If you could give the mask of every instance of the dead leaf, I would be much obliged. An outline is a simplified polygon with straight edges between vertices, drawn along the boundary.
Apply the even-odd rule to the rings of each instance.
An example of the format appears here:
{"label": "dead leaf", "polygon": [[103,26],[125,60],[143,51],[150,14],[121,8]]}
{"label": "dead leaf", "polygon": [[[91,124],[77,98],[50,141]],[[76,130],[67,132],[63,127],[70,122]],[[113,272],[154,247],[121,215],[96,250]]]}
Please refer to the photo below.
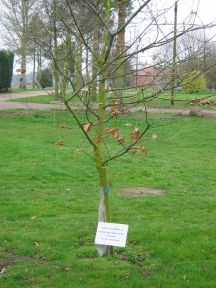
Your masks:
{"label": "dead leaf", "polygon": [[75,149],[75,152],[80,152],[84,150],[78,147]]}
{"label": "dead leaf", "polygon": [[117,104],[119,104],[119,100],[120,101],[117,97],[117,99],[112,99],[112,103]]}
{"label": "dead leaf", "polygon": [[103,138],[100,134],[98,137],[97,137],[93,140],[94,144],[97,144],[101,142]]}
{"label": "dead leaf", "polygon": [[64,267],[66,268],[64,269],[66,272],[70,271],[70,267],[66,266],[68,267]]}
{"label": "dead leaf", "polygon": [[124,137],[121,137],[117,139],[119,144],[124,144],[125,140]]}
{"label": "dead leaf", "polygon": [[136,128],[133,130],[135,131],[130,134],[130,138],[135,141],[139,139],[141,137],[141,133],[139,129],[137,128]]}
{"label": "dead leaf", "polygon": [[107,131],[108,135],[112,138],[116,138],[118,136],[119,132],[119,128],[118,127],[114,127],[112,128]]}
{"label": "dead leaf", "polygon": [[136,153],[144,153],[146,156],[148,152],[147,148],[146,148],[143,146],[135,146],[131,148],[131,152],[135,154]]}
{"label": "dead leaf", "polygon": [[132,147],[131,150],[131,152],[135,154],[136,153],[140,151],[140,147]]}
{"label": "dead leaf", "polygon": [[93,123],[91,122],[88,123],[83,126],[84,131],[87,133],[92,129],[93,125]]}
{"label": "dead leaf", "polygon": [[141,148],[140,146],[140,152],[144,153],[146,156],[148,152],[147,147],[146,149],[143,145]]}
{"label": "dead leaf", "polygon": [[53,144],[56,146],[63,145],[64,145],[64,141],[63,140],[59,140]]}
{"label": "dead leaf", "polygon": [[156,140],[158,138],[157,134],[153,133],[151,137],[152,140]]}
{"label": "dead leaf", "polygon": [[111,107],[111,114],[114,116],[119,114],[119,111],[117,107],[116,106],[112,106],[114,107]]}
{"label": "dead leaf", "polygon": [[124,126],[128,127],[132,127],[133,125],[129,123],[125,123],[127,124],[124,124]]}
{"label": "dead leaf", "polygon": [[135,95],[133,96],[131,96],[130,99],[132,100],[136,100],[137,98],[137,96]]}
{"label": "dead leaf", "polygon": [[69,126],[67,124],[63,123],[60,125],[60,128],[69,128]]}
{"label": "dead leaf", "polygon": [[37,242],[33,242],[33,243],[37,249],[38,248],[41,246],[37,243]]}
{"label": "dead leaf", "polygon": [[35,220],[37,217],[36,216],[32,216],[31,219],[31,220]]}

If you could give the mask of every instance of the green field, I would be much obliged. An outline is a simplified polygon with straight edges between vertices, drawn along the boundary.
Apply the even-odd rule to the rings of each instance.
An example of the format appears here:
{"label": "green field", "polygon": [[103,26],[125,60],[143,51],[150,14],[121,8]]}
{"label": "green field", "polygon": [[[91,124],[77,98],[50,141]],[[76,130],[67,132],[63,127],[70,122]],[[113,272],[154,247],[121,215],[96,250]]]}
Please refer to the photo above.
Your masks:
{"label": "green field", "polygon": [[32,85],[28,85],[27,84],[26,89],[19,88],[19,86],[15,85],[17,86],[12,86],[11,89],[13,93],[23,92],[28,91],[40,91],[45,89],[42,88],[34,88],[33,90]]}
{"label": "green field", "polygon": [[[92,161],[84,155],[75,151],[76,146],[83,147],[91,151],[87,144],[83,144],[83,138],[74,122],[66,112],[61,111],[56,113],[46,112],[15,114],[2,112],[0,116],[0,129],[1,133],[0,148],[0,188],[0,200],[1,204],[0,215],[0,268],[5,267],[6,271],[0,277],[0,287],[7,288],[31,287],[36,288],[61,288],[65,287],[78,288],[117,288],[121,287],[138,288],[181,288],[185,287],[198,288],[216,287],[216,238],[215,225],[216,189],[215,185],[216,165],[215,161],[216,133],[216,118],[200,118],[192,116],[185,118],[159,114],[150,116],[150,121],[155,127],[144,137],[144,143],[149,151],[148,155],[143,161],[139,155],[128,155],[111,163],[109,169],[113,187],[111,198],[112,222],[129,224],[128,242],[126,248],[116,248],[114,257],[97,257],[94,240],[97,223],[97,209],[99,197],[96,171]],[[143,187],[162,188],[165,192],[161,196],[138,197],[123,196],[118,193],[122,187]],[[132,115],[120,119],[121,124],[141,120]],[[59,140],[64,141],[64,145],[55,147],[54,143]],[[60,129],[61,123],[66,123],[71,129]],[[151,140],[151,133],[155,133],[159,136],[156,141]],[[167,125],[167,121],[173,122]]]}
{"label": "green field", "polygon": [[12,99],[8,101],[12,102],[16,102],[31,103],[39,103],[46,104],[56,101],[54,97],[55,96],[49,95],[40,95],[42,96],[37,96],[22,98]]}
{"label": "green field", "polygon": [[[211,92],[203,92],[191,94],[186,93],[181,91],[176,93],[174,108],[188,108],[211,109],[216,109],[216,94]],[[174,107],[170,105],[170,92],[168,91],[156,96],[153,100],[151,99],[146,102],[147,106],[152,107],[158,107],[170,108]],[[52,95],[43,95],[45,96],[26,97],[28,98],[13,99],[9,101],[11,101],[29,103],[29,102],[38,103],[50,103],[57,100]],[[203,105],[193,104],[195,105],[189,104],[190,100],[199,99],[205,99],[203,98],[207,98],[215,102],[215,105]],[[136,90],[132,89],[127,92],[125,92],[125,94],[128,98],[124,100],[127,102],[134,101],[129,97],[136,95]],[[146,97],[148,97],[155,93],[155,92],[149,89],[146,89],[143,95]],[[77,101],[77,98],[73,98],[73,102]],[[138,98],[134,100],[135,101],[142,98]],[[71,95],[67,92],[67,96]]]}
{"label": "green field", "polygon": [[[177,108],[186,108],[190,107],[191,108],[195,107],[203,109],[215,109],[216,107],[216,94],[211,92],[203,92],[191,94],[182,91],[180,92],[176,92],[174,103],[174,107]],[[170,92],[167,91],[154,100],[148,103],[150,105],[148,106],[160,107],[164,107],[170,108],[172,107],[170,103],[171,102],[170,97]],[[191,99],[192,100],[199,99],[207,99],[205,98],[209,99],[214,102],[214,105],[206,105],[190,104]]]}

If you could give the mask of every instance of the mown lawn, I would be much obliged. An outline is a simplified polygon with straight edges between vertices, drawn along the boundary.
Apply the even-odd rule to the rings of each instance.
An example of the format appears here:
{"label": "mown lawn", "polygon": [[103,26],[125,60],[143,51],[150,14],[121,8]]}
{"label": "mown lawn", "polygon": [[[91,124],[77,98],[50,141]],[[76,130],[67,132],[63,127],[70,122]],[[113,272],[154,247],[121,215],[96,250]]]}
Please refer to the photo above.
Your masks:
{"label": "mown lawn", "polygon": [[[216,94],[208,91],[197,93],[192,94],[186,93],[182,91],[177,92],[175,97],[174,106],[170,105],[170,91],[165,92],[159,95],[156,94],[154,99],[150,98],[148,99],[149,96],[153,95],[157,92],[150,89],[146,89],[143,94],[139,94],[139,96],[135,99],[133,99],[133,96],[137,95],[137,91],[134,89],[130,89],[123,94],[126,96],[125,101],[126,102],[136,101],[143,98],[143,96],[147,98],[146,103],[148,107],[153,107],[176,108],[187,108],[210,109],[216,109]],[[55,99],[53,95],[45,95],[43,96],[38,96],[15,99],[9,100],[11,101],[29,103],[50,103],[59,99]],[[207,98],[214,101],[215,105],[208,105],[190,104],[190,100],[200,99],[204,99]],[[71,102],[76,102],[78,98],[74,98]],[[67,96],[70,96],[70,93],[67,93]],[[132,99],[130,98],[132,95]],[[61,99],[58,100],[61,101]]]}
{"label": "mown lawn", "polygon": [[[216,109],[216,94],[212,92],[206,91],[195,93],[190,94],[183,91],[177,91],[175,95],[174,104],[172,107],[171,102],[171,95],[169,91],[162,93],[159,97],[148,103],[149,106],[169,108],[173,107],[174,108],[190,108],[209,109]],[[206,104],[206,105],[195,104],[191,104],[191,100],[195,100],[198,99],[208,99],[214,102],[214,105],[210,105]]]}
{"label": "mown lawn", "polygon": [[22,98],[12,99],[8,101],[12,102],[16,102],[33,103],[40,103],[45,104],[50,103],[56,101],[54,97],[55,96],[49,95],[42,95],[40,96],[35,96]]}
{"label": "mown lawn", "polygon": [[40,91],[44,89],[42,88],[34,88],[33,90],[32,85],[28,85],[27,83],[26,89],[19,88],[19,86],[17,85],[11,87],[12,92],[15,93],[19,92],[32,91]]}
{"label": "mown lawn", "polygon": [[[97,223],[97,209],[99,197],[96,172],[89,157],[75,151],[75,146],[84,147],[90,151],[70,116],[65,112],[58,112],[54,114],[47,112],[20,115],[0,113],[0,130],[1,134],[0,147],[0,195],[1,199],[0,222],[0,268],[5,267],[6,271],[0,277],[0,287],[9,288],[16,287],[51,288],[72,287],[77,288],[122,287],[141,288],[145,287],[158,288],[188,287],[193,288],[216,287],[216,238],[215,225],[216,189],[215,185],[216,165],[215,161],[216,139],[216,118],[201,118],[193,117],[181,118],[165,115],[150,115],[150,122],[159,127],[153,129],[145,136],[144,143],[149,151],[148,156],[143,161],[139,155],[128,155],[112,163],[109,167],[113,188],[111,198],[113,222],[129,224],[128,244],[124,249],[116,248],[114,257],[97,257],[94,240]],[[121,187],[142,187],[140,186],[165,189],[165,193],[159,196],[143,197],[126,197],[119,194]],[[126,123],[138,120],[132,115],[119,120]],[[67,123],[71,129],[60,129],[60,123]],[[55,147],[54,143],[59,140],[64,140],[64,145]],[[155,133],[159,136],[156,141],[151,140],[151,133]],[[158,126],[158,124],[165,124],[169,119],[173,124]]]}

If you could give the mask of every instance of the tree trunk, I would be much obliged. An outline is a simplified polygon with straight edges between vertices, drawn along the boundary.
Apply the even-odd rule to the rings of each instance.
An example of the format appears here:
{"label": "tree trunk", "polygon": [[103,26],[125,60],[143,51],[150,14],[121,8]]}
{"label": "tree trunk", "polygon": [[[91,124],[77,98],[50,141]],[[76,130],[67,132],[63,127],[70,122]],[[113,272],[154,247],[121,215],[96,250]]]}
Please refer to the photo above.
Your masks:
{"label": "tree trunk", "polygon": [[19,88],[24,89],[26,89],[26,59],[27,55],[28,37],[28,33],[29,9],[28,2],[24,0],[22,0],[21,5],[21,10],[22,24],[22,28],[21,45],[21,72],[20,83]]}
{"label": "tree trunk", "polygon": [[40,73],[42,64],[41,57],[41,49],[40,47],[38,52],[37,50],[37,66],[36,81],[36,87],[39,88],[40,86],[39,82],[38,79],[39,81],[38,77]]}
{"label": "tree trunk", "polygon": [[78,40],[77,41],[75,45],[75,55],[74,60],[75,58],[74,75],[74,86],[75,90],[77,90],[81,88],[83,82],[82,79],[82,42]]}
{"label": "tree trunk", "polygon": [[[104,164],[104,155],[103,144],[101,141],[95,145],[95,153],[96,165],[99,178],[99,182],[100,188],[99,187],[100,195],[100,201],[98,215],[98,221],[107,222],[111,222],[110,206],[109,199],[111,190],[110,188],[108,175],[107,168]],[[102,139],[105,133],[104,120],[105,122],[105,103],[106,101],[105,82],[106,81],[102,80],[104,75],[101,75],[99,86],[99,105],[98,112],[97,131],[97,137],[100,137]],[[113,251],[113,248],[108,246],[104,246],[98,245],[98,252],[101,256],[107,253],[112,255]]]}
{"label": "tree trunk", "polygon": [[65,99],[66,88],[67,86],[69,70],[70,61],[71,51],[71,33],[70,29],[67,30],[66,41],[66,52],[64,66],[63,72],[61,80],[61,98],[64,99]]}
{"label": "tree trunk", "polygon": [[27,45],[26,40],[24,35],[21,40],[21,72],[19,88],[22,89],[26,89],[26,57],[27,49]]}
{"label": "tree trunk", "polygon": [[57,39],[55,39],[54,42],[54,61],[53,65],[54,73],[54,84],[55,98],[58,98],[59,94],[59,76],[57,62],[58,62],[57,57],[58,57],[57,54]]}
{"label": "tree trunk", "polygon": [[93,49],[94,53],[92,61],[92,78],[94,79],[92,85],[91,94],[91,98],[93,102],[96,102],[97,94],[97,82],[95,81],[98,69],[97,70],[98,65],[98,61],[99,47],[99,21],[98,17],[95,17],[95,24],[93,34]]}
{"label": "tree trunk", "polygon": [[34,48],[33,57],[33,75],[32,84],[32,88],[35,89],[35,84],[36,80],[35,82],[36,72],[36,53]]}
{"label": "tree trunk", "polygon": [[[85,81],[88,83],[90,78],[89,75],[89,68],[88,70],[89,66],[89,50],[87,47],[85,53],[86,51],[86,59],[85,63],[86,62],[85,66],[87,67],[85,67],[86,73],[86,77]],[[87,41],[87,45],[89,45],[89,42],[87,37],[86,43]],[[88,87],[88,93],[90,89],[89,85],[88,85],[87,89]]]}
{"label": "tree trunk", "polygon": [[[125,40],[125,29],[122,29],[122,31],[118,34],[117,41],[117,56],[119,57],[117,62],[117,66],[115,84],[115,88],[119,90],[115,90],[115,97],[120,99],[120,103],[123,103],[123,97],[122,99],[124,85],[125,83],[125,79],[124,62],[122,65],[123,60],[124,60]],[[122,28],[125,23],[126,13],[126,1],[124,0],[119,0],[118,9],[119,9],[118,14],[118,29]]]}
{"label": "tree trunk", "polygon": [[53,36],[53,49],[54,49],[53,53],[54,57],[53,62],[54,80],[54,86],[55,98],[58,98],[59,96],[59,79],[58,62],[58,42],[57,35],[56,18],[56,1],[53,1]]}
{"label": "tree trunk", "polygon": [[[94,150],[97,172],[98,172],[99,182],[100,200],[98,214],[98,221],[107,222],[111,222],[111,218],[109,198],[111,189],[110,190],[107,168],[104,163],[104,151],[103,142],[99,141],[95,146]],[[96,130],[98,139],[103,139],[105,132],[105,125],[104,127],[105,119],[105,109],[106,99],[105,80],[105,76],[102,72],[100,75],[99,87],[98,106],[98,111],[97,126]],[[108,44],[109,39],[107,33],[104,33],[103,38],[103,48],[100,56],[98,62],[98,69],[102,69],[105,64],[106,58],[105,56],[107,51],[106,48]],[[109,246],[98,245],[98,252],[100,256],[107,254],[109,255],[113,253],[113,247]],[[109,23],[110,15],[110,0],[103,0],[106,8],[105,12],[107,25]]]}
{"label": "tree trunk", "polygon": [[[97,169],[99,177],[99,185],[100,199],[98,213],[98,221],[101,222],[110,222],[111,220],[109,199],[111,190],[110,189],[108,177],[107,169],[103,164],[103,154],[102,145],[99,144],[95,149],[95,154]],[[102,256],[107,253],[112,254],[112,247],[111,247],[104,245],[98,245],[97,249],[100,256]]]}

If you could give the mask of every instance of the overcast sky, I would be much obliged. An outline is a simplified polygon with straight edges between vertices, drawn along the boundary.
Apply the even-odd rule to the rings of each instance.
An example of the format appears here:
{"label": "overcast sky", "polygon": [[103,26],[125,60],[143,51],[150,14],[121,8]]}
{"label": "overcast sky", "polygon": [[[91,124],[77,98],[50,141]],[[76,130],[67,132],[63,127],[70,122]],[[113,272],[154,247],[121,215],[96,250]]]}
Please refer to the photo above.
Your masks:
{"label": "overcast sky", "polygon": [[214,21],[216,21],[216,1],[214,0],[179,0],[179,12],[180,10],[183,15],[185,9],[186,10],[191,10],[196,11],[196,10],[198,6],[198,11],[197,9],[198,14],[201,19],[205,24]]}
{"label": "overcast sky", "polygon": [[[187,23],[199,25],[206,25],[211,23],[216,23],[216,0],[178,0],[178,14],[177,16],[178,20],[178,24],[177,29],[182,29],[182,23]],[[157,11],[164,11],[164,9],[169,9],[165,15],[161,16],[159,21],[160,27],[166,35],[169,31],[173,31],[174,23],[174,8],[175,0],[153,0],[150,5],[152,10],[156,12]],[[149,59],[152,58],[152,53],[155,54],[154,50],[150,50],[145,53],[139,53],[139,59],[142,63],[149,62]],[[208,29],[201,30],[201,36],[203,32],[203,37],[210,38],[216,35],[216,27]],[[136,29],[136,34],[139,34],[140,30],[145,26],[142,16],[138,16],[137,19],[138,29]],[[152,37],[154,37],[154,34],[151,30],[150,35]],[[137,4],[142,2],[138,0]],[[186,25],[187,29],[189,27]]]}
{"label": "overcast sky", "polygon": [[[191,12],[195,12],[197,13],[196,20],[196,24],[207,24],[211,22],[215,22],[216,24],[216,0],[178,0],[178,23],[182,23],[182,22]],[[175,4],[175,0],[154,0],[153,2],[157,7],[157,9],[161,9],[165,8],[170,7]],[[174,16],[174,12],[172,8],[167,15],[166,19],[167,23],[171,24],[169,29],[171,29],[173,22]],[[216,28],[211,28],[210,30],[206,31],[206,35],[208,35],[213,36],[216,32]],[[138,23],[139,21],[138,28],[140,23],[141,27],[142,25],[142,19],[138,18]],[[3,43],[4,42],[0,40],[0,45],[1,47]],[[138,4],[139,0],[136,0],[137,2]],[[195,18],[195,13],[194,16]]]}

